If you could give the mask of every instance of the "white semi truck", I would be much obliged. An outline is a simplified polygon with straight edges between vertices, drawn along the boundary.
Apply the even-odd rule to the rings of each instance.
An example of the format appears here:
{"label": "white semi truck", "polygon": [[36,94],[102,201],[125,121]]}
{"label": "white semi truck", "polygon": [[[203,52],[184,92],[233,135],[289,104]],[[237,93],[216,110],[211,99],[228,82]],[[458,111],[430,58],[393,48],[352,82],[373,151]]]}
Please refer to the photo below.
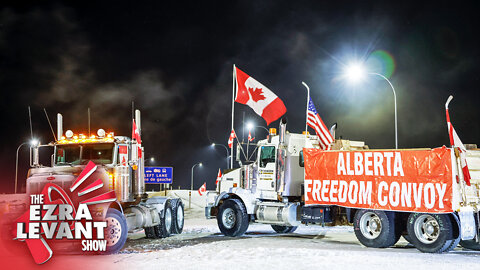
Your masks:
{"label": "white semi truck", "polygon": [[245,233],[250,223],[270,224],[277,233],[291,233],[300,225],[316,225],[353,223],[355,235],[362,244],[368,247],[384,248],[394,245],[402,235],[420,251],[436,253],[452,250],[461,242],[461,246],[480,250],[479,224],[480,150],[467,150],[469,168],[472,176],[471,185],[465,184],[456,148],[371,150],[361,141],[336,140],[331,151],[320,151],[316,136],[286,132],[286,120],[281,120],[278,136],[273,128],[267,138],[258,142],[258,153],[255,161],[239,168],[225,171],[215,191],[207,193],[206,218],[216,218],[221,232],[227,236],[240,236]]}
{"label": "white semi truck", "polygon": [[[127,232],[135,232],[143,229],[148,238],[162,238],[181,233],[183,229],[184,219],[184,207],[181,199],[156,196],[150,197],[145,193],[144,170],[144,155],[138,156],[139,147],[144,150],[136,139],[123,136],[116,136],[113,132],[107,133],[103,129],[99,129],[96,135],[88,134],[76,134],[70,130],[63,132],[63,115],[57,114],[57,141],[44,145],[35,145],[31,147],[31,159],[26,184],[26,194],[39,194],[47,183],[55,184],[67,191],[89,161],[93,161],[104,175],[108,175],[108,179],[102,179],[104,185],[115,192],[117,200],[109,204],[107,208],[100,211],[106,214],[107,226],[107,252],[112,253],[117,252],[124,246],[127,236]],[[39,153],[41,148],[53,148],[50,166],[45,166],[39,163]],[[141,129],[140,110],[135,110],[135,121],[139,134]]]}

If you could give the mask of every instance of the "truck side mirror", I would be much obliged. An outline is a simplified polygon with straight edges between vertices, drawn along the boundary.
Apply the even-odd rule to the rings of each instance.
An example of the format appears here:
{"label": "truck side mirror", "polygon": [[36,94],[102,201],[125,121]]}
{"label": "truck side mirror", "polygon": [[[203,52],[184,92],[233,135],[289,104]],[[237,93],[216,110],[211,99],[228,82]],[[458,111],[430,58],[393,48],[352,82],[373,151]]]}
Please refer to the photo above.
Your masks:
{"label": "truck side mirror", "polygon": [[299,153],[299,165],[300,167],[304,167],[304,160],[303,151],[302,149]]}

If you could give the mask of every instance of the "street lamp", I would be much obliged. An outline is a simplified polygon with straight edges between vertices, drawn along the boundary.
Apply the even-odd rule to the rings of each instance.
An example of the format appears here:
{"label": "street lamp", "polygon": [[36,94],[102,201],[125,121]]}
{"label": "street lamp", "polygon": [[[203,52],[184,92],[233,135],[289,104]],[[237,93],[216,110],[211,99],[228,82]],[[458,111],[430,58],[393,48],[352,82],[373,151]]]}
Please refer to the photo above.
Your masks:
{"label": "street lamp", "polygon": [[193,190],[194,178],[193,176],[194,170],[195,167],[198,166],[202,167],[203,166],[202,162],[198,162],[200,163],[197,163],[192,166],[191,173],[191,189],[189,193],[189,208],[191,208],[191,194]]}
{"label": "street lamp", "polygon": [[151,157],[150,160],[151,163],[155,162],[155,158],[153,157]]}
{"label": "street lamp", "polygon": [[258,127],[264,129],[268,134],[269,130],[266,127],[262,126],[258,126],[253,124],[252,122],[248,122],[247,125],[247,129],[249,130],[253,130],[251,129],[256,128]]}
{"label": "street lamp", "polygon": [[257,126],[253,124],[255,123],[249,122],[246,125],[247,128],[250,132],[253,129],[259,127],[257,128],[261,128],[268,132],[269,134],[269,130],[266,127],[262,126]]}
{"label": "street lamp", "polygon": [[227,160],[227,169],[229,169],[229,162],[228,160],[230,156],[229,153],[228,149],[225,145],[221,144],[212,143],[211,146],[213,149],[216,146],[223,146],[221,147],[225,148],[226,152],[227,156],[226,154]]}
{"label": "street lamp", "polygon": [[17,149],[16,154],[16,165],[15,182],[15,186],[14,191],[16,195],[17,192],[18,174],[18,159],[19,151],[22,146],[26,144],[30,144],[32,146],[37,146],[39,143],[39,141],[35,139],[33,139],[29,142],[25,142],[20,144]]}
{"label": "street lamp", "polygon": [[371,75],[378,76],[382,78],[387,81],[387,82],[390,86],[392,90],[394,98],[394,102],[395,124],[395,148],[398,149],[398,136],[397,113],[397,108],[396,93],[394,88],[391,82],[383,75],[378,73],[372,72],[366,72],[365,68],[360,64],[358,63],[354,63],[348,66],[347,66],[345,70],[345,74],[348,79],[353,82],[358,82],[362,80],[366,75]]}

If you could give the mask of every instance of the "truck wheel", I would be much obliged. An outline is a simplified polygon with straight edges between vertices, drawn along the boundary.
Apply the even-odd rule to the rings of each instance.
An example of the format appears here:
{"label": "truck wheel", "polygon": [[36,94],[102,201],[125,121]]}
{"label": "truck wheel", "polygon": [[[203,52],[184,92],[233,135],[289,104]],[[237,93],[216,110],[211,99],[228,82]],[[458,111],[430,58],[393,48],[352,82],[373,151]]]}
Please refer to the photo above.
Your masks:
{"label": "truck wheel", "polygon": [[128,229],[126,219],[122,213],[116,209],[111,208],[107,210],[106,218],[107,226],[105,235],[107,242],[106,253],[110,254],[118,252],[124,245],[127,239]]}
{"label": "truck wheel", "polygon": [[452,246],[453,242],[452,224],[449,217],[443,214],[415,213],[411,213],[408,219],[407,230],[412,244],[418,249],[423,252],[430,253],[440,253],[445,251]]}
{"label": "truck wheel", "polygon": [[249,218],[245,207],[241,201],[237,199],[228,199],[219,207],[219,211],[217,217],[217,221],[220,231],[226,236],[235,237],[243,235],[246,231],[249,225]]}
{"label": "truck wheel", "polygon": [[385,248],[394,245],[398,238],[395,232],[394,213],[382,211],[362,209],[356,212],[354,219],[354,230],[357,238],[365,247]]}
{"label": "truck wheel", "polygon": [[157,238],[165,238],[170,236],[172,232],[172,208],[171,203],[168,199],[165,204],[163,217],[160,218],[160,224],[156,226],[153,227]]}
{"label": "truck wheel", "polygon": [[173,201],[173,205],[174,205],[172,213],[172,233],[177,234],[181,234],[183,230],[184,222],[184,207],[183,203],[181,199],[178,199]]}
{"label": "truck wheel", "polygon": [[285,226],[275,225],[271,225],[271,226],[275,232],[280,233],[290,233],[294,232],[297,228],[297,226]]}
{"label": "truck wheel", "polygon": [[473,239],[471,240],[462,240],[460,241],[460,245],[464,248],[473,250],[480,251],[480,243],[478,243]]}

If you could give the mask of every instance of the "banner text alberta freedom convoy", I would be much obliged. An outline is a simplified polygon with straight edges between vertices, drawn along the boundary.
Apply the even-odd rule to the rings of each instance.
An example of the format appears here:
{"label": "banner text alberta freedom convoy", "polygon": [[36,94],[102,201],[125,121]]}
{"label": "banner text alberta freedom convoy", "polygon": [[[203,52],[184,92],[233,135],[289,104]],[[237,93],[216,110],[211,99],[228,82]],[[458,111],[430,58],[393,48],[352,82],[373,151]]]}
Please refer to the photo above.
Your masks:
{"label": "banner text alberta freedom convoy", "polygon": [[338,205],[348,207],[403,211],[440,212],[452,212],[452,161],[450,148],[438,148],[430,150],[388,151],[339,151],[329,152],[312,149],[305,149],[305,198],[306,204]]}

